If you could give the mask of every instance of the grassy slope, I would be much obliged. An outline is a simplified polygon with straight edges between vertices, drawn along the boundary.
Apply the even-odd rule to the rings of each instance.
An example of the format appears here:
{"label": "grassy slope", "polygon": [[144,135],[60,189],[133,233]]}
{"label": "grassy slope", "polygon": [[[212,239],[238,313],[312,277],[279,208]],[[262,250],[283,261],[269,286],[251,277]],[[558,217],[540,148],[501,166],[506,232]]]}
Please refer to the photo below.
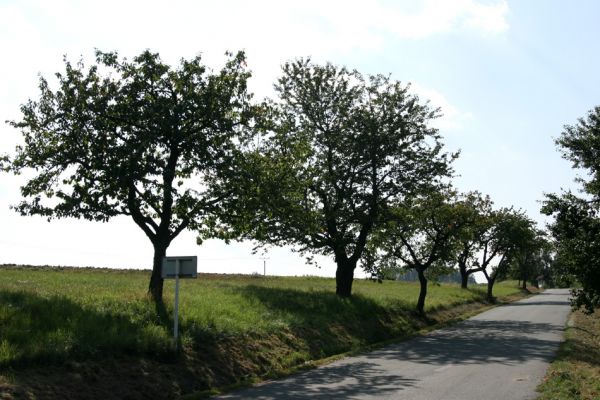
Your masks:
{"label": "grassy slope", "polygon": [[562,345],[556,360],[552,364],[547,373],[545,380],[538,388],[541,394],[538,400],[595,400],[600,399],[600,309],[591,315],[586,315],[579,311],[573,313],[569,326],[566,332],[566,340]]}
{"label": "grassy slope", "polygon": [[[356,281],[352,299],[339,299],[334,293],[335,282],[331,279],[308,277],[268,277],[200,275],[198,280],[182,280],[180,302],[182,353],[173,352],[171,309],[173,302],[173,281],[168,281],[165,286],[166,310],[156,310],[146,297],[148,272],[80,269],[30,269],[0,267],[0,367],[7,371],[0,380],[0,389],[8,393],[46,397],[54,390],[67,390],[63,378],[76,390],[95,384],[100,393],[105,380],[129,390],[131,395],[145,392],[162,393],[165,397],[250,381],[258,377],[277,376],[311,361],[362,348],[370,344],[414,334],[436,321],[419,318],[412,313],[418,293],[418,285],[413,283]],[[449,285],[431,285],[427,300],[427,314],[442,323],[482,307],[483,290],[465,290]],[[515,286],[499,284],[495,293],[498,297],[519,293]],[[113,375],[116,370],[129,370],[129,378]],[[53,375],[47,373],[46,365],[52,365]]]}

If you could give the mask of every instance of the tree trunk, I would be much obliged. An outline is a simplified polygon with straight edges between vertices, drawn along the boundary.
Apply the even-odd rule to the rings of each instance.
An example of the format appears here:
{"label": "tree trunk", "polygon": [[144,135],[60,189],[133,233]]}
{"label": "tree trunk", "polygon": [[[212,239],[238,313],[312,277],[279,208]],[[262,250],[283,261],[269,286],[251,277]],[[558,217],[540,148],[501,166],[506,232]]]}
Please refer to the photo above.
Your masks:
{"label": "tree trunk", "polygon": [[418,300],[417,305],[417,310],[420,314],[424,314],[424,310],[425,300],[427,293],[427,279],[424,274],[425,269],[417,268],[417,271],[420,284],[420,291]]}
{"label": "tree trunk", "polygon": [[526,277],[526,276],[524,273],[522,280],[522,289],[525,290],[527,289],[526,282],[527,282]]}
{"label": "tree trunk", "polygon": [[461,278],[461,289],[467,289],[468,281],[469,274],[468,273],[467,265],[471,249],[471,245],[462,245],[464,246],[458,257],[457,261]]}
{"label": "tree trunk", "polygon": [[469,275],[468,275],[465,270],[465,274],[461,269],[461,288],[463,289],[467,289]]}
{"label": "tree trunk", "polygon": [[493,290],[493,286],[495,282],[495,277],[494,279],[488,278],[487,289],[487,300],[492,303],[496,302],[495,301],[492,290]]}
{"label": "tree trunk", "polygon": [[346,259],[338,260],[338,257],[336,257],[337,268],[336,273],[336,294],[341,297],[350,297],[351,295],[353,280],[353,275],[356,264]]}
{"label": "tree trunk", "polygon": [[165,257],[168,244],[158,243],[154,245],[153,267],[149,286],[148,293],[153,300],[157,303],[163,303],[163,280],[161,276],[161,271],[163,258]]}

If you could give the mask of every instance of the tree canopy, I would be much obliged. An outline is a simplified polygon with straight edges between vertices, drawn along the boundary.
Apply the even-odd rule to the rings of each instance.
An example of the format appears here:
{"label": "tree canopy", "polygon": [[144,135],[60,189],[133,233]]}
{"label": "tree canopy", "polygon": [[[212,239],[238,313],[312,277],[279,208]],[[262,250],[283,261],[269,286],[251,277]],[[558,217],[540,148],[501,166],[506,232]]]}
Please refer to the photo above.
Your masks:
{"label": "tree canopy", "polygon": [[486,264],[486,268],[482,270],[488,283],[487,297],[489,301],[494,301],[493,291],[493,287],[497,279],[502,278],[506,278],[510,270],[511,266],[516,266],[520,271],[532,256],[531,254],[535,249],[539,233],[536,227],[535,222],[522,212],[511,209],[503,208],[494,212],[492,217],[493,225],[489,239],[485,247],[488,256],[487,261],[484,254],[482,259]]}
{"label": "tree canopy", "polygon": [[457,200],[455,193],[446,190],[434,192],[408,199],[388,210],[390,215],[386,223],[377,231],[376,244],[384,255],[384,264],[394,263],[399,267],[413,269],[417,272],[420,284],[420,292],[417,304],[417,310],[423,314],[427,290],[428,279],[425,272],[447,273],[453,270],[456,262],[459,243],[458,239],[465,228],[468,220],[462,214],[468,212]]}
{"label": "tree canopy", "polygon": [[589,313],[600,306],[600,265],[598,261],[600,254],[600,156],[600,105],[588,112],[585,118],[580,118],[576,125],[566,125],[556,143],[564,158],[572,162],[573,167],[584,171],[586,176],[577,178],[583,189],[582,197],[569,192],[547,195],[542,210],[545,214],[554,216],[555,220],[549,227],[555,242],[558,263],[566,274],[570,274],[582,286],[573,291],[573,305],[578,308],[583,306]]}
{"label": "tree canopy", "polygon": [[561,281],[576,286],[573,290],[572,305],[577,308],[582,308],[591,313],[600,306],[600,218],[597,205],[574,195],[570,193],[565,193],[560,196],[556,195],[547,195],[542,211],[554,215],[555,221],[548,226],[555,241],[556,261],[561,271]]}
{"label": "tree canopy", "polygon": [[456,214],[456,218],[460,218],[459,222],[464,227],[457,238],[458,244],[458,253],[456,259],[461,277],[461,287],[466,289],[470,275],[484,270],[496,255],[498,248],[493,246],[494,240],[495,229],[493,204],[489,196],[483,196],[477,192],[470,192],[461,196],[460,200],[457,202],[457,206],[462,208],[462,212]]}
{"label": "tree canopy", "polygon": [[[260,149],[246,159],[248,163],[238,183],[239,197],[231,196],[231,218],[238,218],[249,231],[245,235],[264,243],[293,245],[301,251],[334,256],[337,264],[336,279],[338,296],[350,296],[354,271],[374,228],[382,222],[388,206],[438,183],[451,174],[450,163],[454,156],[443,152],[439,132],[429,124],[440,114],[410,92],[410,87],[381,75],[368,76],[330,64],[318,65],[306,58],[284,64],[282,75],[275,86],[279,98],[268,105],[271,112],[270,123],[265,127]],[[246,215],[242,217],[236,204],[245,203]]]}
{"label": "tree canopy", "polygon": [[56,74],[56,85],[40,77],[38,100],[30,100],[21,107],[22,120],[9,123],[22,131],[24,142],[5,166],[15,174],[28,169],[35,173],[21,189],[24,200],[14,208],[23,215],[41,215],[49,218],[74,217],[97,221],[106,221],[118,215],[129,215],[154,245],[154,260],[149,292],[157,300],[162,300],[161,262],[171,241],[185,229],[206,230],[205,217],[219,212],[220,197],[211,191],[211,187],[234,171],[233,161],[252,113],[246,83],[251,73],[247,72],[244,53],[230,54],[222,70],[213,73],[203,65],[200,57],[182,61],[175,69],[162,62],[158,54],[146,51],[131,60],[120,59],[117,53],[96,51],[96,63],[87,68],[82,61],[74,65],[65,59],[65,72]]}

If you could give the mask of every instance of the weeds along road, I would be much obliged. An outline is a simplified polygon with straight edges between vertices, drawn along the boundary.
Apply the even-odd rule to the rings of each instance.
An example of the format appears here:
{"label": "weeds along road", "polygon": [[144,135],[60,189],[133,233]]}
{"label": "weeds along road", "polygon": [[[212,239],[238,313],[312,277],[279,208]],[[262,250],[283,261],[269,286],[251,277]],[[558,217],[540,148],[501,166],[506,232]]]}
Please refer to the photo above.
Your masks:
{"label": "weeds along road", "polygon": [[359,356],[347,358],[319,368],[279,381],[268,382],[255,387],[218,397],[222,399],[341,399],[482,400],[508,400],[533,399],[537,397],[536,386],[540,383],[562,340],[566,321],[569,314],[568,289],[552,289],[518,302],[492,309],[454,326]]}

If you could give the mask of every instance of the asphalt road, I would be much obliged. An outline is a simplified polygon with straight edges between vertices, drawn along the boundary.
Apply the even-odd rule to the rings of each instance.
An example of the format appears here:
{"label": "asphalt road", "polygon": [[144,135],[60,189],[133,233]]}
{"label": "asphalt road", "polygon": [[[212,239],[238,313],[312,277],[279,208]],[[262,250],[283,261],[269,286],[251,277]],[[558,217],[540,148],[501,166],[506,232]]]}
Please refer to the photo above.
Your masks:
{"label": "asphalt road", "polygon": [[346,358],[330,364],[283,380],[264,383],[255,387],[218,397],[222,399],[380,399],[443,400],[512,400],[533,399],[537,397],[535,388],[541,381],[561,342],[569,311],[568,290],[553,289],[518,302],[492,309],[454,326],[359,356]]}

